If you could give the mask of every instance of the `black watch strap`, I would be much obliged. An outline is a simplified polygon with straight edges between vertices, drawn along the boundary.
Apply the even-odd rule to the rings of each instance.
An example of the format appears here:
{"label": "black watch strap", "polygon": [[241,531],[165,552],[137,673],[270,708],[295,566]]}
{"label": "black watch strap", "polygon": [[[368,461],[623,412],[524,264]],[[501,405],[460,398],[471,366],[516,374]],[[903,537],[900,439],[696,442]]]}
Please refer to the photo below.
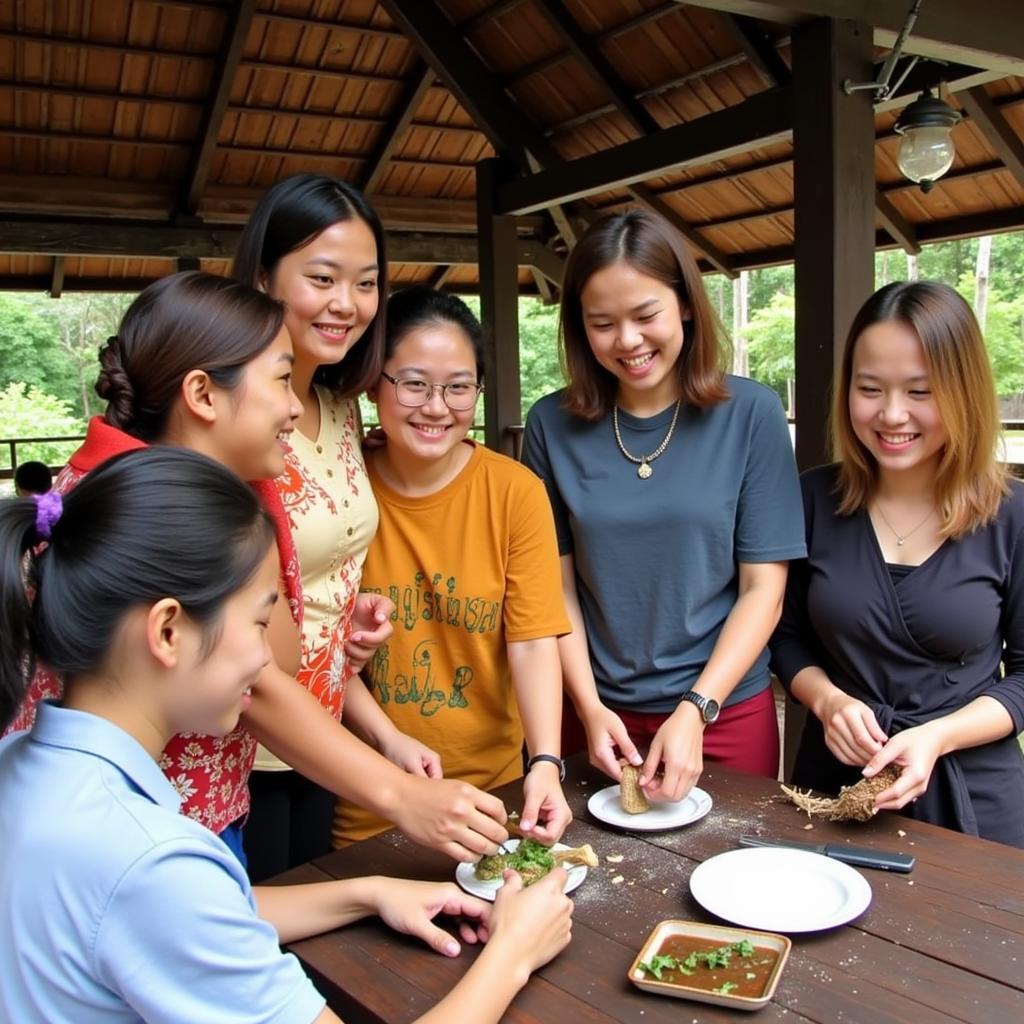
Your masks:
{"label": "black watch strap", "polygon": [[549,762],[558,766],[559,770],[559,781],[564,782],[566,775],[566,768],[564,760],[556,755],[546,754],[538,754],[530,758],[527,763],[527,773],[531,770],[536,763],[543,762]]}

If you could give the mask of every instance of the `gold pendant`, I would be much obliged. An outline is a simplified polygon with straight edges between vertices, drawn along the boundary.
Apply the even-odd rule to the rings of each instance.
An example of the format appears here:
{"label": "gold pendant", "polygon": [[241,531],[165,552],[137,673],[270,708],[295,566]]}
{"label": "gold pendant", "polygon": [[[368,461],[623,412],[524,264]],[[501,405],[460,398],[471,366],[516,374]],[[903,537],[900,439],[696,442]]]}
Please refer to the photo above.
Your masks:
{"label": "gold pendant", "polygon": [[653,471],[650,466],[646,461],[642,461],[637,471],[637,474],[640,479],[647,479],[651,476]]}

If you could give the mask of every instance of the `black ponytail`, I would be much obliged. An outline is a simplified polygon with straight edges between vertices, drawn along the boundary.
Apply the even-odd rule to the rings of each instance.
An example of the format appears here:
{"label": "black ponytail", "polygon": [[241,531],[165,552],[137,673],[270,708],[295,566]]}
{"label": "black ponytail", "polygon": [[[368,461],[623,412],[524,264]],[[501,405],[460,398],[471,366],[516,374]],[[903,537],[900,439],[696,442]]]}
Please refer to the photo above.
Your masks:
{"label": "black ponytail", "polygon": [[36,501],[29,497],[4,501],[0,506],[0,725],[0,734],[8,726],[24,697],[29,674],[31,609],[27,589],[25,554],[39,541],[36,531]]}
{"label": "black ponytail", "polygon": [[[252,577],[273,541],[273,525],[253,491],[221,465],[197,453],[166,445],[125,453],[101,465],[68,495],[45,550],[30,558],[26,577],[24,555],[37,542],[35,501],[22,499],[0,503],[0,729],[10,723],[24,694],[26,677],[36,659],[67,678],[95,671],[102,665],[123,615],[132,608],[168,597],[176,598],[190,618],[203,628],[204,650],[211,651],[219,635],[220,614],[225,601]],[[35,594],[30,604],[25,585]]]}

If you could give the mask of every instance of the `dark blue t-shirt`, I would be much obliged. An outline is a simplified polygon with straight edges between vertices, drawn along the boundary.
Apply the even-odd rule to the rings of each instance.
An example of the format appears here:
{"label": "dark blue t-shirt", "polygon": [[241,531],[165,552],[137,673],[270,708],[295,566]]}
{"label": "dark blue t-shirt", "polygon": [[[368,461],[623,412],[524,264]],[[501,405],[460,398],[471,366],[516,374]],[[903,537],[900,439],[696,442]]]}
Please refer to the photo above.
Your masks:
{"label": "dark blue t-shirt", "polygon": [[[651,464],[651,478],[639,479],[636,464],[625,459],[616,444],[610,414],[593,424],[564,411],[561,391],[541,399],[528,414],[524,442],[523,461],[546,482],[554,511],[560,554],[574,555],[578,591],[596,683],[603,703],[644,712],[672,712],[703,670],[738,594],[738,562],[761,563],[798,559],[806,555],[801,499],[792,446],[780,401],[773,391],[746,378],[726,377],[731,398],[705,411],[684,405],[668,448]],[[674,406],[642,420],[619,411],[620,434],[627,450],[639,457],[656,449],[670,427]],[[768,654],[765,650],[730,696],[729,705],[754,695],[769,685]]]}

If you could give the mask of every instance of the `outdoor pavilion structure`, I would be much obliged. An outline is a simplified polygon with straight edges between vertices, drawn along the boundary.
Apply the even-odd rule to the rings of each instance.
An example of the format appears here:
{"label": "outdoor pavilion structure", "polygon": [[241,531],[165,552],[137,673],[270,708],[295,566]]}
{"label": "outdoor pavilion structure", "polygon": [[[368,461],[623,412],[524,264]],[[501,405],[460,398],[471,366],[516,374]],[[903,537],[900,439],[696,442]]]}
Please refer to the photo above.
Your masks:
{"label": "outdoor pavilion structure", "polygon": [[[803,467],[827,458],[824,424],[836,350],[856,309],[873,288],[873,251],[1024,228],[1024,37],[1019,0],[925,0],[903,52],[921,57],[890,102],[875,104],[872,91],[845,92],[844,81],[869,82],[903,26],[912,0],[243,0],[53,0],[28,4],[0,2],[0,288],[60,292],[77,289],[135,290],[165,273],[197,267],[225,274],[242,223],[263,189],[291,173],[312,170],[342,177],[363,189],[386,225],[392,281],[480,293],[484,320],[490,327],[485,418],[487,444],[509,451],[520,411],[516,298],[525,291],[556,299],[565,259],[584,227],[602,214],[634,204],[657,211],[677,226],[705,270],[735,276],[743,269],[795,262],[797,457]],[[923,87],[941,84],[941,95],[966,116],[955,131],[955,167],[926,195],[902,177],[895,163],[897,114]]]}

